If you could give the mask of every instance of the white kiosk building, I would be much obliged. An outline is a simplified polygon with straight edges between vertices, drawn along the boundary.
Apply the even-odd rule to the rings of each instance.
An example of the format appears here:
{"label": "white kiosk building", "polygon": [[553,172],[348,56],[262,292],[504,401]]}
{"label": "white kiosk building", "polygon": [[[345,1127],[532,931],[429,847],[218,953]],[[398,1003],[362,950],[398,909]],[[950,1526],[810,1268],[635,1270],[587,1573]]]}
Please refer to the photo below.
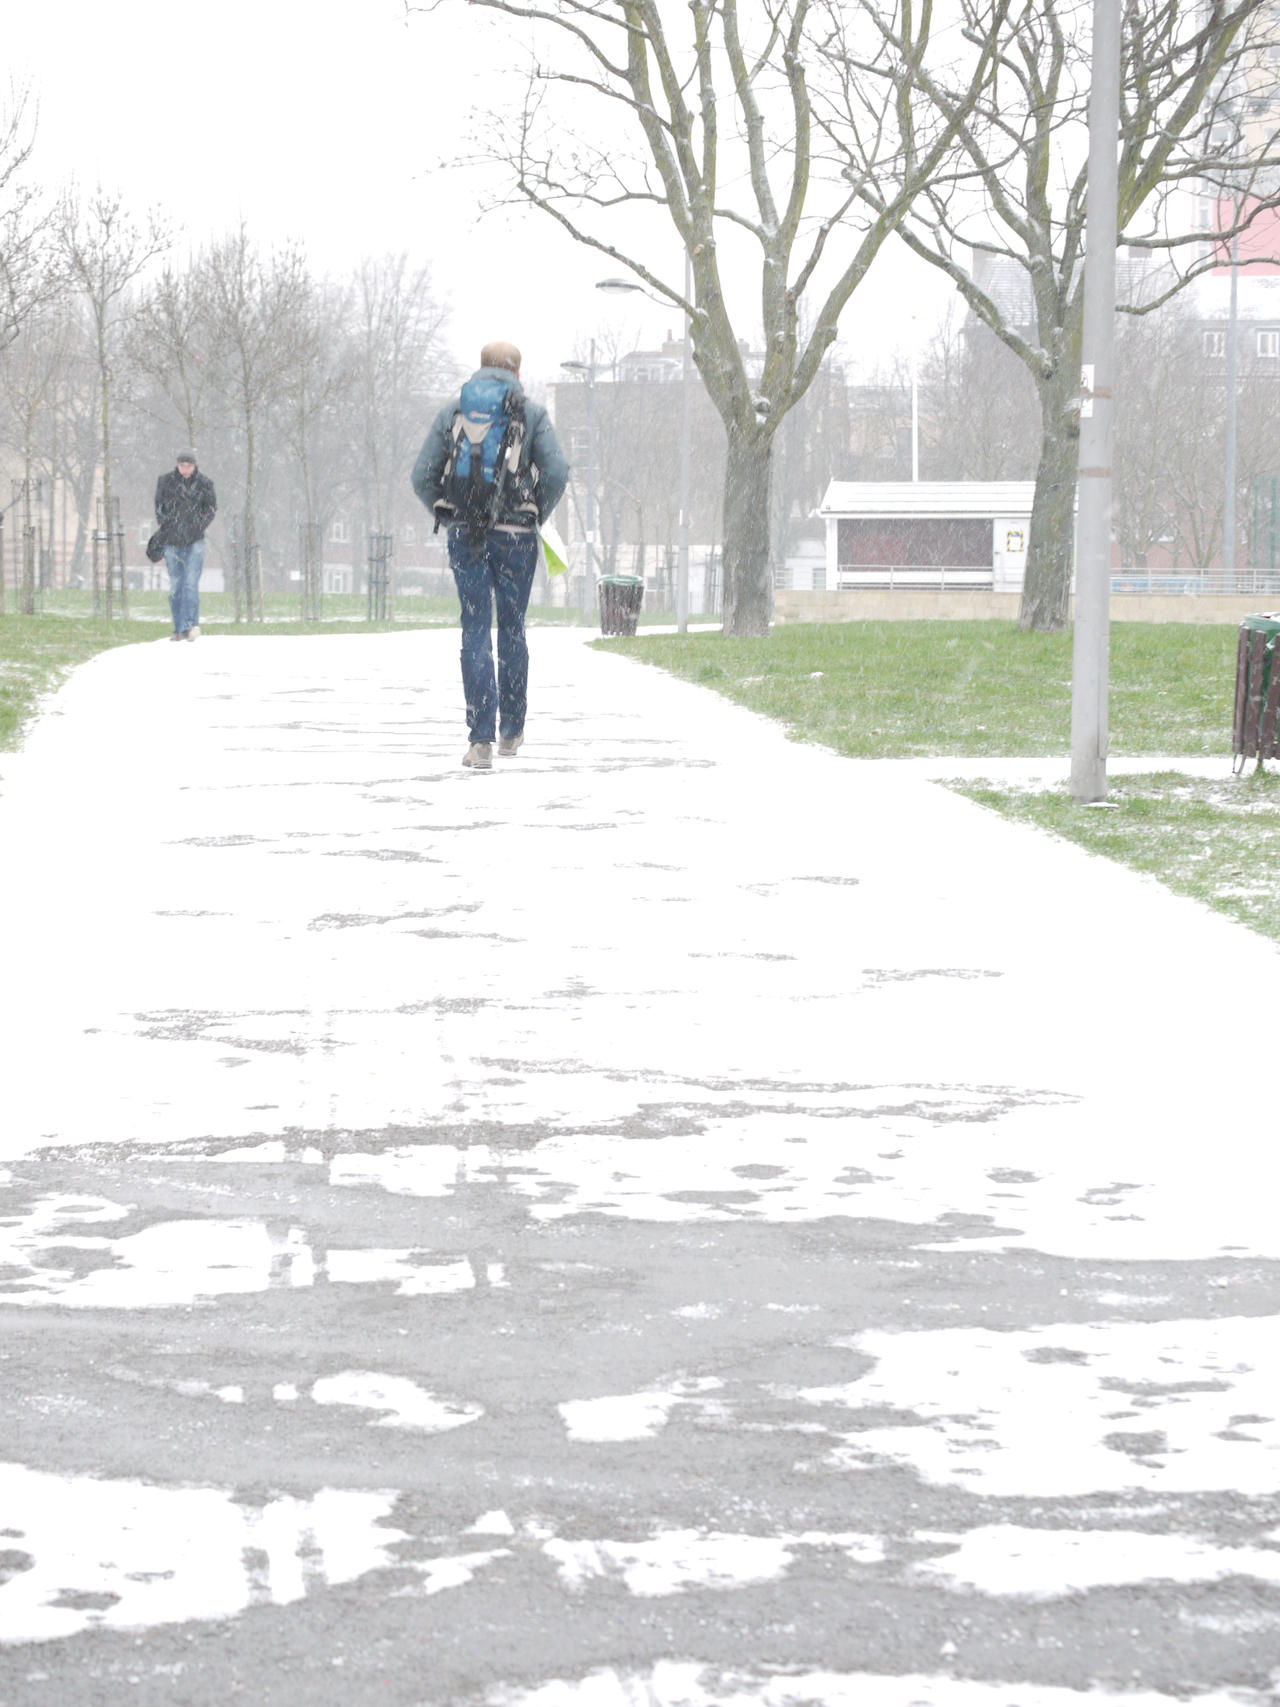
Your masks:
{"label": "white kiosk building", "polygon": [[1033,482],[877,482],[831,481],[820,508],[826,527],[826,588],[830,590],[976,590],[1021,593],[1034,488]]}

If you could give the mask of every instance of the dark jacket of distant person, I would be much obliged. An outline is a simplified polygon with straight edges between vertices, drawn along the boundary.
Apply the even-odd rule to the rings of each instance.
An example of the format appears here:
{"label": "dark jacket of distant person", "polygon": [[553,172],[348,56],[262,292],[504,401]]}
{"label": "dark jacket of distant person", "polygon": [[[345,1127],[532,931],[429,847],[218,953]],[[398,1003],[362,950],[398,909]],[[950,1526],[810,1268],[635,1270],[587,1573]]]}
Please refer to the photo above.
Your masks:
{"label": "dark jacket of distant person", "polygon": [[[526,429],[520,469],[532,474],[531,495],[536,505],[538,523],[544,521],[556,507],[568,482],[569,466],[559,446],[546,409],[525,396],[517,376],[506,368],[482,367],[472,378],[499,378],[523,400]],[[450,445],[458,401],[456,397],[438,411],[412,472],[412,487],[429,511],[442,495],[442,476]],[[516,479],[503,495],[502,508],[496,520],[499,525],[530,526],[531,517],[517,508],[530,489],[524,480]]]}
{"label": "dark jacket of distant person", "polygon": [[196,468],[186,479],[175,468],[159,477],[155,497],[155,511],[164,544],[183,550],[203,538],[216,513],[217,504],[214,483]]}

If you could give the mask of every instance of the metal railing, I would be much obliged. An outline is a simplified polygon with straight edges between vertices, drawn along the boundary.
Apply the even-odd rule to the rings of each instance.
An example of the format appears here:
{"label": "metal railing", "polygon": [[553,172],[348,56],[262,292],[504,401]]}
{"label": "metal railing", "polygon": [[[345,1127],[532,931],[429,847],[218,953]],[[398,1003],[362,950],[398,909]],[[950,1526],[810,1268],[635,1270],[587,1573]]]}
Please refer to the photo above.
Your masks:
{"label": "metal railing", "polygon": [[1177,570],[1118,569],[1111,574],[1111,592],[1183,595],[1263,595],[1280,597],[1280,569],[1244,567],[1230,570],[1212,569]]}
{"label": "metal railing", "polygon": [[949,588],[971,590],[988,590],[993,587],[994,573],[992,566],[902,565],[879,565],[839,564],[837,570],[837,586],[840,590],[859,589],[945,590]]}

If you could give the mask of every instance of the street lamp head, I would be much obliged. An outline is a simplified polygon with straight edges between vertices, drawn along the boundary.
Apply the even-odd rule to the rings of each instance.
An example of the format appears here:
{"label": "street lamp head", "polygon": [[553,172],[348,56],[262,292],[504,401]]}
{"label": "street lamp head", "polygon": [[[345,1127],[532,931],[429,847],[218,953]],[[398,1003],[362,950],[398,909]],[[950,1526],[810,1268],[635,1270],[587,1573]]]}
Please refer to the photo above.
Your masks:
{"label": "street lamp head", "polygon": [[616,277],[598,281],[595,288],[603,292],[616,294],[631,293],[644,293],[643,288],[637,281]]}
{"label": "street lamp head", "polygon": [[591,373],[591,364],[578,361],[563,361],[559,364],[562,369],[572,372]]}

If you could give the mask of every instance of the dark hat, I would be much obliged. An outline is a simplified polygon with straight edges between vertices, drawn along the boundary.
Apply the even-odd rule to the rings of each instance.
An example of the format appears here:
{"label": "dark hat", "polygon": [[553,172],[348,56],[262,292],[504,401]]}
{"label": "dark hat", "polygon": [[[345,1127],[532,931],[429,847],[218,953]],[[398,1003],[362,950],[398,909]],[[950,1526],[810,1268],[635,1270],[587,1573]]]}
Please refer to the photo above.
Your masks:
{"label": "dark hat", "polygon": [[192,449],[182,449],[177,452],[175,459],[175,463],[180,463],[187,462],[195,465],[197,462],[196,452]]}

